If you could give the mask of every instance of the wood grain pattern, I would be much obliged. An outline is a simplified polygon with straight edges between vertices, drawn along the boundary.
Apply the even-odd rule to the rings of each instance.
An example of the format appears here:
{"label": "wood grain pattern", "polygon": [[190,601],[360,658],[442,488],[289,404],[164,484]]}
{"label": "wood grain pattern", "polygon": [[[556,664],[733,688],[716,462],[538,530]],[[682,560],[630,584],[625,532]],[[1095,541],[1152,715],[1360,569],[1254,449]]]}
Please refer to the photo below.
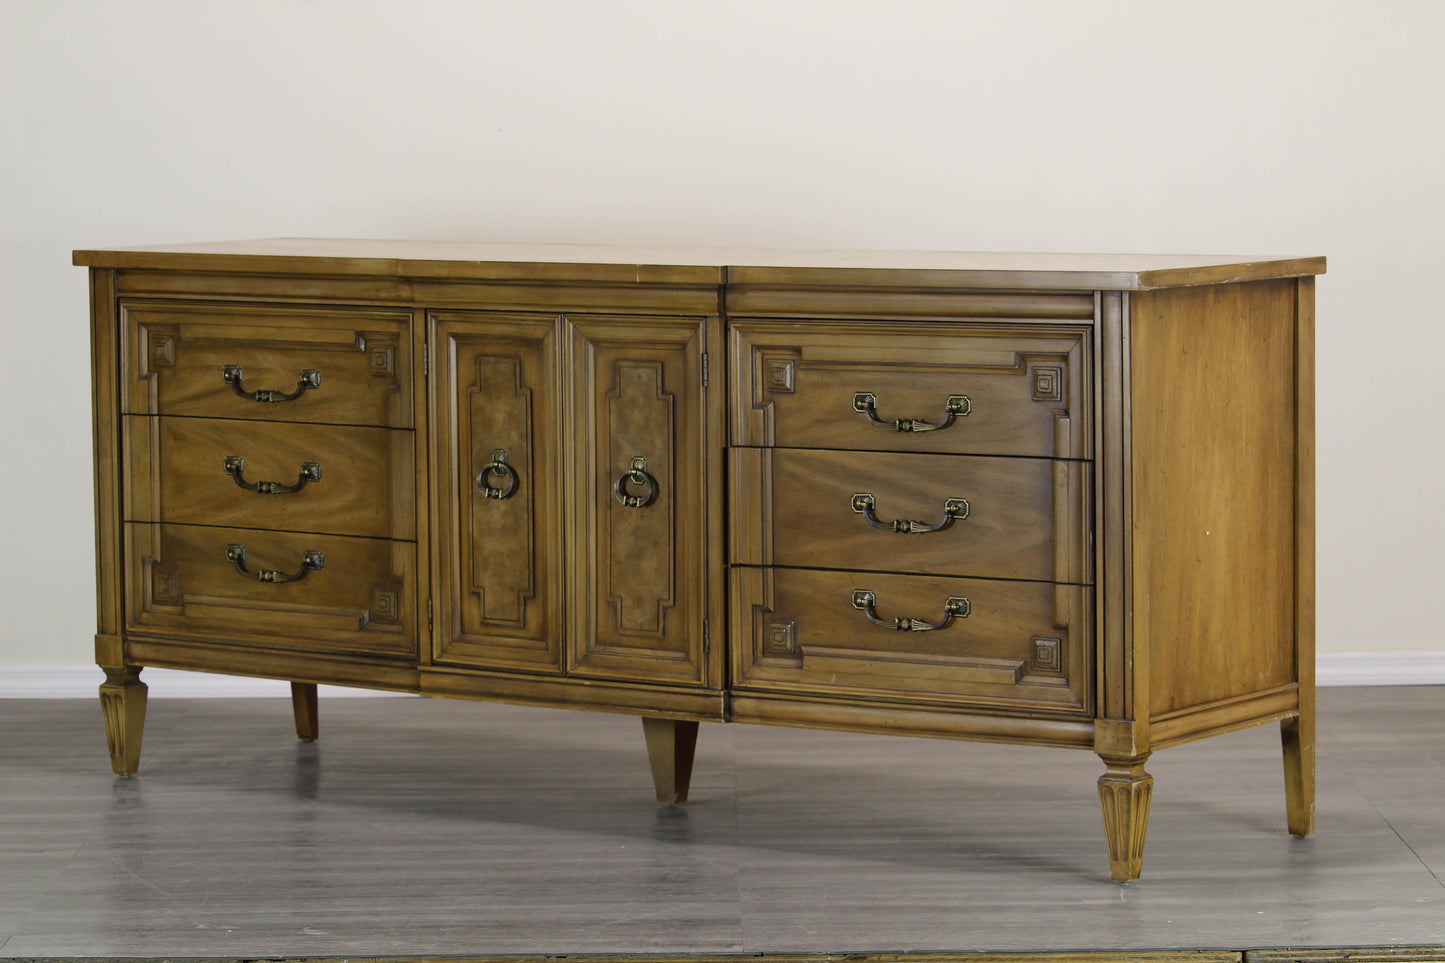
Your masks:
{"label": "wood grain pattern", "polygon": [[1296,280],[1295,343],[1295,450],[1294,587],[1295,591],[1293,660],[1298,687],[1298,716],[1281,724],[1289,832],[1300,837],[1312,835],[1315,824],[1315,729],[1316,725],[1315,656],[1315,351],[1314,277]]}
{"label": "wood grain pattern", "polygon": [[[128,472],[125,520],[296,531],[414,540],[417,503],[412,431],[343,425],[281,424],[236,420],[128,415],[124,417]],[[223,465],[231,455],[244,459],[240,479],[250,484],[269,481],[295,486],[302,467],[309,462],[320,466],[320,479],[290,493],[262,494],[242,488]]]}
{"label": "wood grain pattern", "polygon": [[92,414],[94,457],[94,498],[96,553],[97,662],[103,666],[120,667],[112,646],[100,642],[101,638],[113,639],[119,635],[125,617],[121,573],[124,567],[120,481],[124,471],[121,437],[120,398],[120,357],[112,270],[91,270],[90,275]]}
{"label": "wood grain pattern", "polygon": [[[768,450],[733,448],[735,563],[1073,582],[1086,582],[1090,574],[1084,563],[1087,505],[1083,481],[1086,463],[1046,459],[773,449]],[[879,521],[916,520],[930,526],[945,519],[945,502],[951,498],[966,498],[969,513],[937,531],[898,533],[873,526],[851,506],[858,493],[873,494]],[[748,503],[763,499],[768,507],[749,515]]]}
{"label": "wood grain pattern", "polygon": [[[438,484],[437,529],[442,536],[435,656],[441,662],[517,667],[560,673],[563,629],[561,430],[558,318],[532,315],[445,313],[433,316],[436,365],[432,384]],[[513,483],[513,492],[505,498],[488,497],[477,487],[484,470],[486,487],[500,493]],[[488,469],[497,451],[503,452],[514,483],[502,471]]]}
{"label": "wood grain pattern", "polygon": [[[747,321],[733,324],[733,441],[734,445],[1089,458],[1088,379],[1080,330],[1051,328],[1043,331],[1009,330],[974,324],[963,330],[956,325],[834,322],[810,325]],[[970,411],[932,431],[899,431],[874,425],[854,407],[854,396],[862,391],[876,397],[876,419],[890,423],[900,419],[939,423],[945,419],[947,398],[962,394],[970,400]],[[1064,450],[1057,450],[1055,416],[1062,410],[1072,415]]]}
{"label": "wood grain pattern", "polygon": [[[412,426],[411,364],[407,314],[379,309],[279,308],[265,305],[165,304],[122,302],[122,321],[125,331],[126,413],[365,425],[407,428]],[[301,372],[314,370],[320,373],[320,385],[287,402],[261,403],[239,395],[221,376],[227,365],[240,366],[244,391],[295,392]]]}
{"label": "wood grain pattern", "polygon": [[[589,675],[701,684],[705,682],[704,624],[710,593],[706,558],[708,481],[704,442],[709,404],[701,378],[706,326],[697,320],[608,319],[571,316],[569,329],[572,362],[570,436],[573,529],[573,628],[570,671]],[[643,506],[624,505],[615,495],[618,479],[629,473],[634,458],[643,457],[654,486],[653,498]],[[627,480],[623,495],[643,496],[647,487]]]}
{"label": "wood grain pattern", "polygon": [[[776,568],[733,570],[735,687],[960,704],[1035,707],[1068,715],[1088,712],[1091,683],[1082,587],[1030,582]],[[948,597],[968,598],[969,614],[933,631],[905,632],[874,625],[851,601],[856,588],[875,592],[877,617],[940,620]],[[1066,595],[1069,624],[1055,623],[1055,592]]]}
{"label": "wood grain pattern", "polygon": [[[128,567],[127,631],[203,639],[221,646],[233,643],[380,654],[417,658],[414,585],[415,547],[409,542],[212,527],[127,523],[126,528]],[[229,544],[244,545],[247,569],[297,573],[304,552],[321,551],[325,566],[294,582],[264,583],[240,574],[226,556]]]}
{"label": "wood grain pattern", "polygon": [[1150,712],[1160,714],[1295,682],[1295,403],[1295,281],[1286,280],[1137,294],[1131,298],[1130,329],[1132,359],[1134,626],[1149,657]]}

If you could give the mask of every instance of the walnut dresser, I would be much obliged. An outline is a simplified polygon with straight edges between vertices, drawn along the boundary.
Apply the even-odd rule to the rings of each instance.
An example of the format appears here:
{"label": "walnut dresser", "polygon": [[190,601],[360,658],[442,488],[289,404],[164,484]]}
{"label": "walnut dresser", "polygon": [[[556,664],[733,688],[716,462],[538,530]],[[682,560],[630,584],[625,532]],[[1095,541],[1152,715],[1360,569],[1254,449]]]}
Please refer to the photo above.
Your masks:
{"label": "walnut dresser", "polygon": [[1324,259],[683,250],[283,239],[75,253],[91,269],[101,702],[114,772],[137,772],[146,699],[143,666],[290,679],[298,736],[316,738],[318,682],[640,715],[659,801],[685,800],[699,721],[746,722],[1093,749],[1104,761],[1099,793],[1113,878],[1139,876],[1152,783],[1144,764],[1153,750],[1262,722],[1281,723],[1289,831],[1312,832],[1314,787],[1313,290]]}

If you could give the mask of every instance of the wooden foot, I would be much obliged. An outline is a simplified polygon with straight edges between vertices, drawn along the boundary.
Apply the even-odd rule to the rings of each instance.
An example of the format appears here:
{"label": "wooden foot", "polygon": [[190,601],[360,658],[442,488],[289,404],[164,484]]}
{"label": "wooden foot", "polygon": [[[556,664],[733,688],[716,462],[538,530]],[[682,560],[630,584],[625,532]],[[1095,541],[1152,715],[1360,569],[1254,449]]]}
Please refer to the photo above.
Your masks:
{"label": "wooden foot", "polygon": [[148,691],[148,687],[139,680],[140,668],[132,667],[106,668],[106,680],[99,688],[102,715],[113,772],[119,775],[132,775],[138,771]]}
{"label": "wooden foot", "polygon": [[687,800],[699,722],[643,717],[642,721],[658,803],[681,803]]}
{"label": "wooden foot", "polygon": [[1127,882],[1140,878],[1153,782],[1153,778],[1143,770],[1146,754],[1138,757],[1102,757],[1107,770],[1098,783],[1112,879],[1119,882]]}
{"label": "wooden foot", "polygon": [[1315,819],[1315,771],[1314,720],[1311,713],[1307,720],[1303,712],[1299,718],[1282,720],[1281,725],[1287,809],[1288,830],[1293,836],[1302,837],[1313,834]]}
{"label": "wooden foot", "polygon": [[315,741],[319,734],[319,722],[317,692],[317,685],[312,683],[291,682],[291,691],[297,738],[307,742]]}

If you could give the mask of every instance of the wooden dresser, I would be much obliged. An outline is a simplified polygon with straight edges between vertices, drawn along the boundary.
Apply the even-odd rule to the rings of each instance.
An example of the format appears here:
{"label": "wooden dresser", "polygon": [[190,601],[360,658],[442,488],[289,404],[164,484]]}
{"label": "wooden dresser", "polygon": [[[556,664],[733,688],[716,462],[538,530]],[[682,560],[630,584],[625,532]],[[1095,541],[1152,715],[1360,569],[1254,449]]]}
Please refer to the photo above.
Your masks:
{"label": "wooden dresser", "polygon": [[114,772],[137,772],[145,708],[145,665],[290,679],[299,737],[317,737],[317,682],[640,715],[660,802],[685,800],[699,721],[749,722],[1093,749],[1105,763],[1099,785],[1112,877],[1138,877],[1153,781],[1143,767],[1152,750],[1267,721],[1282,724],[1288,827],[1297,836],[1313,831],[1313,283],[1325,260],[1216,257],[682,250],[282,239],[75,253],[91,269],[101,702]]}

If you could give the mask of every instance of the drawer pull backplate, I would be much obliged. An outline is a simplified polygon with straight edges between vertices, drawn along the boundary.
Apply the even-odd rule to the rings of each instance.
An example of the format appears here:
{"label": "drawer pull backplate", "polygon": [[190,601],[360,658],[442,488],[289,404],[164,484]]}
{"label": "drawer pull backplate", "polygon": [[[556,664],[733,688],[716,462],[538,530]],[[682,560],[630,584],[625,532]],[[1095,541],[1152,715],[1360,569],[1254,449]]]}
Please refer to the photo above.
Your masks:
{"label": "drawer pull backplate", "polygon": [[893,630],[919,632],[943,628],[955,618],[966,618],[970,611],[970,601],[964,597],[950,597],[945,600],[945,611],[943,617],[935,622],[905,618],[881,619],[875,613],[876,595],[869,589],[855,589],[852,595],[852,604],[854,608],[861,610],[872,624]]}
{"label": "drawer pull backplate", "polygon": [[877,427],[898,432],[921,432],[937,430],[946,427],[952,423],[956,417],[966,417],[971,411],[971,401],[967,395],[951,395],[947,397],[945,405],[945,415],[941,421],[934,423],[913,419],[899,419],[892,421],[880,420],[876,414],[878,401],[873,392],[858,392],[853,395],[853,409],[865,415],[869,423]]}
{"label": "drawer pull backplate", "polygon": [[851,507],[853,512],[863,515],[870,526],[881,530],[904,534],[918,534],[938,531],[948,526],[953,520],[967,518],[970,510],[968,500],[964,498],[947,498],[944,503],[944,516],[940,522],[931,525],[918,521],[905,520],[883,521],[875,515],[876,499],[872,493],[855,493],[851,499]]}
{"label": "drawer pull backplate", "polygon": [[276,570],[261,569],[253,572],[245,569],[246,551],[245,546],[240,544],[231,544],[227,546],[226,557],[228,561],[232,562],[239,573],[265,583],[280,583],[298,581],[305,577],[310,570],[321,570],[324,566],[324,557],[322,551],[303,551],[300,570],[293,574],[289,574]]}
{"label": "drawer pull backplate", "polygon": [[256,482],[247,482],[243,476],[245,463],[243,457],[231,455],[223,458],[223,470],[230,475],[239,487],[260,494],[285,494],[297,492],[310,482],[319,482],[322,477],[322,466],[316,462],[305,462],[301,465],[296,483],[289,485],[284,483],[264,481]]}
{"label": "drawer pull backplate", "polygon": [[308,390],[319,388],[321,381],[320,371],[315,369],[305,369],[299,374],[296,391],[285,393],[278,390],[264,390],[246,391],[243,385],[244,371],[239,365],[223,365],[222,370],[222,381],[230,386],[237,396],[261,403],[277,403],[295,400]]}

